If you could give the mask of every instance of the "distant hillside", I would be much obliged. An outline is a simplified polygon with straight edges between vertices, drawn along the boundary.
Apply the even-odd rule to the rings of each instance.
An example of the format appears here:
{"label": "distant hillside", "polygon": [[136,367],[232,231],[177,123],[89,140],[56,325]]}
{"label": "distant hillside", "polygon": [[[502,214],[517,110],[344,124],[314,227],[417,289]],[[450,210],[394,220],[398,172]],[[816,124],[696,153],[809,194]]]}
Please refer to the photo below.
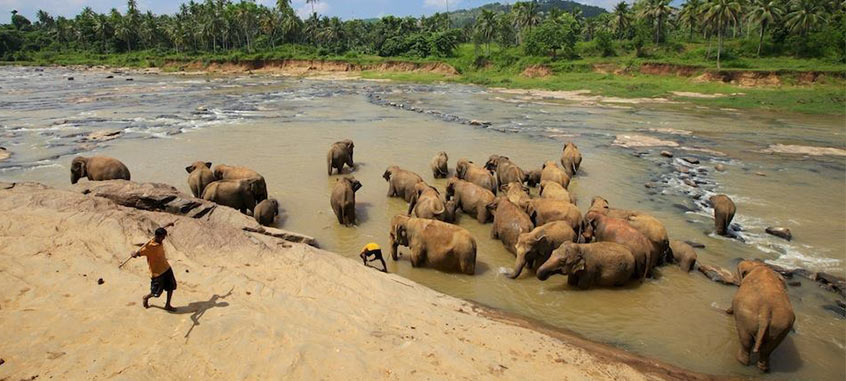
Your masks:
{"label": "distant hillside", "polygon": [[[581,8],[583,16],[587,18],[595,17],[608,11],[600,7],[582,4],[568,0],[539,0],[538,4],[540,12],[547,12],[552,9],[560,9],[569,12],[576,8]],[[503,4],[498,2],[484,5],[476,8],[459,10],[450,12],[450,16],[453,26],[462,27],[467,24],[473,23],[482,10],[491,10],[499,12],[509,11],[512,5]]]}

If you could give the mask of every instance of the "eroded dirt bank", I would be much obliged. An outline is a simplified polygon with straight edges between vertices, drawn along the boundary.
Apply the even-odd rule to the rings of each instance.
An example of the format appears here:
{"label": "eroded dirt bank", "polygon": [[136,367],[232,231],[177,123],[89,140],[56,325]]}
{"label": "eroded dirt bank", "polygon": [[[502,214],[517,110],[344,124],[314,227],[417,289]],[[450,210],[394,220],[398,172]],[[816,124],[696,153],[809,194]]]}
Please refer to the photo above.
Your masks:
{"label": "eroded dirt bank", "polygon": [[260,60],[240,62],[212,62],[206,63],[199,61],[166,61],[162,68],[169,71],[210,73],[219,74],[235,74],[251,72],[265,74],[292,75],[302,75],[340,73],[352,74],[367,70],[373,70],[381,72],[423,72],[447,75],[459,75],[458,71],[449,64],[438,62],[419,63],[398,61],[390,61],[372,64],[359,64],[340,61],[320,60],[285,59],[287,60]]}
{"label": "eroded dirt bank", "polygon": [[[703,379],[708,378],[556,331],[541,329],[529,322],[441,294],[397,275],[385,275],[337,255],[267,234],[250,232],[250,219],[228,208],[208,208],[163,186],[116,182],[109,184],[84,183],[65,191],[32,183],[0,184],[0,286],[4,291],[0,305],[2,364],[0,378],[78,379],[103,377],[148,378],[278,378],[313,379],[340,376],[351,379],[474,379],[485,378],[592,379]],[[149,289],[148,269],[140,258],[118,268],[135,245],[146,241],[155,227],[173,223],[165,248],[180,285],[173,300],[178,312],[171,314],[157,308],[143,310],[139,298]],[[140,208],[119,206],[115,201]]]}

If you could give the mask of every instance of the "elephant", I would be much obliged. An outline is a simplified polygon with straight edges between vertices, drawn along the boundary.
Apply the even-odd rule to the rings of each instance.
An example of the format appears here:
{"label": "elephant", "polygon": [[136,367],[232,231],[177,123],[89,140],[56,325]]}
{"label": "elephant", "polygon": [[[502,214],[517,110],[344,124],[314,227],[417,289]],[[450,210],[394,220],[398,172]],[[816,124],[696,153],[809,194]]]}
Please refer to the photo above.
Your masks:
{"label": "elephant", "polygon": [[100,156],[87,157],[77,156],[72,161],[70,170],[71,174],[71,183],[76,184],[81,178],[86,177],[89,181],[124,180],[131,180],[130,172],[126,166],[118,160],[110,157]]}
{"label": "elephant", "polygon": [[437,189],[423,182],[415,184],[415,192],[416,192],[409,203],[408,215],[413,217],[438,220],[446,222],[452,222],[448,220],[448,215],[445,203]]}
{"label": "elephant", "polygon": [[357,224],[356,213],[355,207],[356,207],[355,193],[362,187],[361,183],[353,177],[347,176],[337,180],[333,188],[330,199],[330,203],[339,223],[349,227]]}
{"label": "elephant", "polygon": [[480,224],[489,223],[491,216],[487,206],[494,201],[495,196],[491,191],[469,182],[453,177],[448,180],[446,191],[446,199],[454,201],[456,209],[460,209],[466,213],[474,216]]}
{"label": "elephant", "polygon": [[626,246],[634,257],[635,261],[635,271],[632,276],[642,279],[650,275],[653,264],[652,254],[653,248],[652,244],[644,235],[629,224],[627,220],[598,214],[594,214],[586,218],[581,238],[583,242],[587,243],[594,239],[598,242],[615,242]]}
{"label": "elephant", "polygon": [[570,194],[567,189],[566,189],[557,182],[545,181],[540,184],[540,197],[542,198],[558,200],[567,202],[575,205],[575,200],[571,198]]}
{"label": "elephant", "polygon": [[553,221],[565,221],[575,230],[579,230],[582,223],[582,215],[578,208],[574,205],[564,201],[545,198],[534,199],[527,203],[526,210],[535,226],[541,226]]}
{"label": "elephant", "polygon": [[538,169],[534,169],[526,172],[525,177],[523,182],[530,187],[537,187],[541,182],[541,178],[542,170]]}
{"label": "elephant", "polygon": [[253,212],[258,201],[257,196],[261,191],[261,183],[258,178],[248,178],[250,179],[228,180],[218,180],[211,183],[205,188],[202,198],[205,200],[214,202],[220,205],[228,206],[239,211],[246,214],[247,211]]}
{"label": "elephant", "polygon": [[188,182],[189,187],[192,193],[196,197],[202,197],[203,192],[207,185],[216,180],[216,179],[212,171],[210,170],[212,163],[208,162],[197,161],[184,169],[189,173]]}
{"label": "elephant", "polygon": [[354,144],[352,140],[346,139],[345,140],[339,141],[332,144],[327,154],[327,167],[328,175],[332,176],[333,170],[337,170],[337,174],[341,174],[345,165],[349,167],[352,171],[355,167],[353,156],[354,152]]}
{"label": "elephant", "polygon": [[544,281],[554,274],[568,275],[568,284],[584,290],[594,286],[605,287],[623,286],[635,273],[635,259],[630,250],[623,245],[612,242],[600,242],[584,244],[565,242],[551,254],[549,258],[537,271],[536,275],[539,280]]}
{"label": "elephant", "polygon": [[513,203],[519,207],[524,211],[527,205],[531,200],[531,199],[528,193],[530,189],[524,188],[521,182],[512,182],[502,186],[502,190],[506,192],[506,197]]}
{"label": "elephant", "polygon": [[432,160],[430,165],[433,172],[433,176],[435,179],[442,178],[447,178],[449,174],[448,163],[448,156],[446,152],[439,152]]}
{"label": "elephant", "polygon": [[507,157],[498,155],[491,155],[485,166],[487,170],[495,172],[500,186],[514,182],[515,183],[523,183],[525,179],[526,175],[524,171]]}
{"label": "elephant", "polygon": [[664,225],[656,218],[650,215],[643,213],[637,212],[631,215],[626,219],[630,226],[631,226],[645,236],[650,242],[652,246],[652,261],[651,266],[653,267],[661,265],[672,255],[669,242],[668,234]]}
{"label": "elephant", "polygon": [[410,259],[413,267],[430,267],[441,271],[461,273],[469,275],[475,275],[477,243],[470,233],[466,229],[440,221],[398,215],[392,218],[390,236],[391,256],[394,261],[398,260],[398,246],[407,246],[411,252]]}
{"label": "elephant", "polygon": [[445,222],[451,223],[455,223],[457,219],[456,213],[458,208],[457,204],[455,200],[449,200],[444,203],[446,211],[443,220]]}
{"label": "elephant", "polygon": [[254,217],[259,224],[265,226],[271,226],[275,223],[276,218],[279,214],[279,204],[277,200],[273,198],[269,198],[264,200],[257,204],[254,211]]}
{"label": "elephant", "polygon": [[497,194],[498,183],[494,174],[483,168],[477,166],[471,161],[464,159],[460,159],[456,165],[456,177],[463,180],[468,181],[489,190],[494,194]]}
{"label": "elephant", "polygon": [[783,340],[792,329],[795,319],[794,311],[787,293],[785,283],[782,277],[762,262],[743,260],[738,265],[738,274],[741,281],[739,288],[732,301],[732,305],[727,313],[734,315],[736,328],[739,337],[740,345],[736,358],[742,365],[749,365],[751,354],[758,353],[757,367],[766,373],[769,369],[769,358],[771,353]]}
{"label": "elephant", "polygon": [[564,221],[556,221],[534,228],[531,232],[520,234],[515,246],[516,252],[516,257],[514,270],[507,276],[512,279],[516,279],[527,265],[531,268],[536,271],[542,264],[546,262],[552,252],[566,242],[574,242],[576,238],[576,232]]}
{"label": "elephant", "polygon": [[410,202],[416,193],[415,184],[423,182],[422,177],[415,173],[401,168],[397,166],[389,166],[383,174],[383,178],[389,183],[388,197],[402,197],[406,202]]}
{"label": "elephant", "polygon": [[569,177],[573,177],[575,175],[579,168],[582,160],[582,156],[577,146],[573,142],[569,142],[564,146],[562,156],[560,160],[565,172],[567,173]]}
{"label": "elephant", "polygon": [[722,194],[718,195],[710,196],[709,200],[714,210],[715,224],[716,233],[720,235],[728,235],[728,228],[736,212],[736,207],[733,201],[727,195]]}
{"label": "elephant", "polygon": [[213,170],[214,175],[217,180],[236,180],[253,178],[257,179],[257,185],[259,190],[256,201],[259,202],[267,199],[268,195],[266,183],[264,177],[254,170],[244,167],[224,165],[225,164],[219,164],[214,167]]}
{"label": "elephant", "polygon": [[494,215],[493,224],[491,231],[491,238],[501,240],[506,249],[516,255],[516,250],[515,246],[521,234],[530,232],[535,228],[528,215],[516,205],[510,201],[505,197],[500,196],[487,206],[488,210]]}
{"label": "elephant", "polygon": [[670,256],[667,260],[673,263],[677,263],[682,271],[689,272],[693,269],[697,259],[697,255],[693,247],[683,241],[675,240],[669,240],[670,252]]}
{"label": "elephant", "polygon": [[541,182],[548,181],[559,183],[564,189],[568,188],[570,182],[570,178],[565,171],[558,167],[558,165],[553,161],[548,161],[543,164],[541,175]]}

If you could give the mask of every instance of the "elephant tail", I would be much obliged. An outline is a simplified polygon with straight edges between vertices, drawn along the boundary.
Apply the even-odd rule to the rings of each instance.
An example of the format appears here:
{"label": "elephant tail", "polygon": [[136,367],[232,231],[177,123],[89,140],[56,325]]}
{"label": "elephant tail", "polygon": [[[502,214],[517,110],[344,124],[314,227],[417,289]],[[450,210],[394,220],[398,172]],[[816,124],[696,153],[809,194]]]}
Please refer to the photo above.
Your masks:
{"label": "elephant tail", "polygon": [[760,313],[758,317],[758,330],[755,336],[755,343],[753,349],[753,353],[758,353],[762,344],[765,334],[769,327],[770,318],[769,313]]}

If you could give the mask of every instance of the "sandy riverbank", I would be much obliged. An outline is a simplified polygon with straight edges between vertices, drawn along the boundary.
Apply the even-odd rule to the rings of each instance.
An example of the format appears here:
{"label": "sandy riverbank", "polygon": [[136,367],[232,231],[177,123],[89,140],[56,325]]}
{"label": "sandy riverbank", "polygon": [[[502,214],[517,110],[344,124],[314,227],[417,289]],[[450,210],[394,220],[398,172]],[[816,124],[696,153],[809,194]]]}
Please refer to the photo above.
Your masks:
{"label": "sandy riverbank", "polygon": [[[348,379],[501,378],[576,379],[699,379],[705,377],[608,347],[436,292],[399,276],[382,274],[349,259],[305,245],[243,230],[250,220],[229,209],[217,208],[196,218],[124,207],[108,199],[81,192],[86,186],[61,191],[36,184],[2,184],[0,190],[0,287],[5,290],[0,301],[0,341],[6,343],[1,350],[0,378],[66,379],[187,377],[316,379],[342,376]],[[142,309],[139,299],[148,289],[148,271],[142,259],[117,269],[135,244],[145,241],[153,228],[175,221],[165,247],[180,284],[173,301],[179,312],[170,314],[158,308]]]}

